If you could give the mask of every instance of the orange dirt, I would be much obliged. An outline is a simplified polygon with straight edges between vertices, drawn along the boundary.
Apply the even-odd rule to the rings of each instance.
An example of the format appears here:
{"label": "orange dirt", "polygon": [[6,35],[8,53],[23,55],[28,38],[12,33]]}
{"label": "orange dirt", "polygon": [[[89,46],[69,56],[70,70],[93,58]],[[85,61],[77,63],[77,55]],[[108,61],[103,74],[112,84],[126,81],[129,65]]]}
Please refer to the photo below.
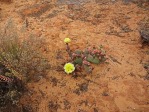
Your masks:
{"label": "orange dirt", "polygon": [[[51,65],[51,69],[45,79],[41,77],[40,81],[28,83],[29,91],[25,93],[21,100],[22,104],[26,105],[27,107],[32,106],[33,112],[149,112],[149,81],[144,78],[147,74],[147,72],[144,68],[144,63],[149,61],[148,46],[141,48],[140,36],[138,30],[140,21],[149,16],[149,12],[147,9],[139,7],[137,4],[131,3],[126,4],[120,1],[101,0],[97,0],[83,4],[75,2],[67,4],[64,2],[56,2],[56,0],[51,2],[46,2],[43,0],[37,2],[32,0],[15,0],[10,4],[5,4],[0,1],[0,25],[5,27],[5,23],[11,18],[15,22],[17,27],[22,30],[23,28],[32,33],[36,34],[38,37],[43,36],[48,42],[48,57]],[[67,75],[61,70],[63,62],[67,62],[68,56],[65,50],[65,45],[63,41],[66,36],[72,38],[71,49],[83,49],[87,46],[92,45],[90,46],[96,45],[97,46],[102,44],[107,52],[108,60],[109,64],[95,65],[93,72],[85,77],[72,78],[71,75]]]}

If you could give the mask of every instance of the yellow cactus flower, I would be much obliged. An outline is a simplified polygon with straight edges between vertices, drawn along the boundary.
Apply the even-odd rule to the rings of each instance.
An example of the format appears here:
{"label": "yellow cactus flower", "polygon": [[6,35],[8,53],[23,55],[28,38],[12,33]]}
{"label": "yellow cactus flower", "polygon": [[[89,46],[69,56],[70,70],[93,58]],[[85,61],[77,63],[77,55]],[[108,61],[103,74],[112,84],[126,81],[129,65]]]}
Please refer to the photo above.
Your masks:
{"label": "yellow cactus flower", "polygon": [[69,38],[65,38],[64,41],[66,43],[70,43],[71,41],[71,39]]}
{"label": "yellow cactus flower", "polygon": [[75,69],[74,64],[70,63],[66,63],[64,66],[64,69],[67,74],[72,73]]}

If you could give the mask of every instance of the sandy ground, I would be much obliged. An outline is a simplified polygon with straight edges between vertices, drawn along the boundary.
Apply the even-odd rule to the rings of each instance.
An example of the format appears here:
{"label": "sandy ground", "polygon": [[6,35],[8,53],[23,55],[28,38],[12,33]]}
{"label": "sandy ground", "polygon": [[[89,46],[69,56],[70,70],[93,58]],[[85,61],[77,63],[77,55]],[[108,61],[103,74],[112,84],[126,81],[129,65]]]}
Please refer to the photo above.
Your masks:
{"label": "sandy ground", "polygon": [[[10,19],[13,20],[20,32],[26,31],[34,34],[38,37],[44,37],[48,42],[47,49],[48,56],[51,66],[51,68],[46,78],[42,78],[38,81],[28,83],[29,91],[25,93],[21,100],[22,104],[26,105],[26,109],[32,112],[149,112],[149,81],[144,77],[148,74],[143,65],[149,60],[148,45],[141,49],[140,34],[138,33],[140,20],[141,21],[149,16],[149,10],[140,7],[136,4],[132,3],[126,3],[114,0],[97,0],[93,1],[85,0],[79,0],[80,2],[69,0],[66,1],[62,0],[48,2],[48,0],[15,0],[11,3],[0,2],[0,25],[4,26]],[[109,64],[95,65],[93,72],[85,77],[74,78],[70,75],[67,75],[61,70],[63,62],[67,62],[68,56],[65,50],[65,45],[63,41],[66,36],[72,38],[71,49],[83,49],[89,45],[93,46],[93,45],[97,46],[102,44],[107,52],[108,60]]]}

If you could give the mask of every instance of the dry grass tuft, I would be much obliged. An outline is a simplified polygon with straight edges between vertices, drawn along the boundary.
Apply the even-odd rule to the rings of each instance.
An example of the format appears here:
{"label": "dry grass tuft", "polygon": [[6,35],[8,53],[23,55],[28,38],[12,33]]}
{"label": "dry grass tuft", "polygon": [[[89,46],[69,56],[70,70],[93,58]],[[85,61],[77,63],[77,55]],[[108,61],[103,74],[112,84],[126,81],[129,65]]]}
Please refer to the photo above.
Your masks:
{"label": "dry grass tuft", "polygon": [[13,74],[19,78],[24,78],[29,80],[36,77],[37,76],[45,75],[47,70],[49,67],[49,63],[42,51],[42,47],[45,43],[44,39],[42,38],[37,38],[33,35],[31,35],[27,38],[22,41],[20,41],[19,37],[14,26],[15,26],[12,21],[9,21],[6,27],[6,30],[0,32],[0,62],[8,68]]}

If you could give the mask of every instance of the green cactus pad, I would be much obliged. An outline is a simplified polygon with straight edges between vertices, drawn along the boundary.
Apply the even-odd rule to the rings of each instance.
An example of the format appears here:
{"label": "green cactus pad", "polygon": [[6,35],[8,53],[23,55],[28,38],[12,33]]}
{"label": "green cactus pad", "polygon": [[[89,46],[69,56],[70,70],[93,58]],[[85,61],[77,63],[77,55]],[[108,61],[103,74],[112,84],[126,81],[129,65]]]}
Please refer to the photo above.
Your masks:
{"label": "green cactus pad", "polygon": [[84,55],[85,56],[87,57],[89,53],[90,52],[86,49],[85,48]]}
{"label": "green cactus pad", "polygon": [[79,55],[81,55],[82,51],[80,50],[76,50],[75,53]]}
{"label": "green cactus pad", "polygon": [[82,65],[82,60],[83,62],[82,58],[77,58],[74,60],[74,64],[77,64]]}
{"label": "green cactus pad", "polygon": [[96,57],[91,56],[93,55],[88,55],[87,60],[88,61],[95,64],[99,64],[100,62],[100,60]]}

